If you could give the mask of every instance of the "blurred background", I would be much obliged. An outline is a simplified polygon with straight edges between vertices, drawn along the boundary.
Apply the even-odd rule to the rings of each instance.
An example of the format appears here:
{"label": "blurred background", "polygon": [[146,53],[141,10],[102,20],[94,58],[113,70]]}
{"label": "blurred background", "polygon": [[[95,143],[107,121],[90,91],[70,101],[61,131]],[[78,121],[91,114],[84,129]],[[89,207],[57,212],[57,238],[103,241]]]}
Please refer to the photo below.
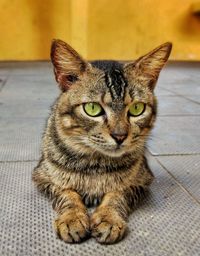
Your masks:
{"label": "blurred background", "polygon": [[174,45],[173,52],[171,56],[171,60],[189,60],[196,61],[200,60],[200,0],[172,0],[168,1],[154,0],[125,0],[42,0],[0,0],[0,21],[1,19],[0,32],[1,37],[0,44],[0,61],[11,60],[49,60],[49,55],[50,43],[53,38],[58,38],[66,41],[70,44],[86,58],[91,59],[116,59],[127,60],[136,58],[160,44],[166,41],[172,41]]}

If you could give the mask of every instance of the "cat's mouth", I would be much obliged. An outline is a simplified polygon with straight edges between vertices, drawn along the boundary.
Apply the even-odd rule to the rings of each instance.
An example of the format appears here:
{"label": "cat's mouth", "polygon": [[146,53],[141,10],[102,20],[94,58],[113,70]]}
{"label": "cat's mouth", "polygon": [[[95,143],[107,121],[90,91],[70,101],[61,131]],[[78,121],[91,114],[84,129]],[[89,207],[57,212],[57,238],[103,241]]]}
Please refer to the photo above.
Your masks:
{"label": "cat's mouth", "polygon": [[90,148],[91,153],[98,152],[103,155],[114,157],[118,157],[123,155],[133,150],[133,147],[129,145],[123,143],[121,144],[106,144],[104,143],[103,145],[90,140],[83,144],[89,149]]}
{"label": "cat's mouth", "polygon": [[126,153],[127,153],[127,150],[125,146],[123,145],[114,145],[116,146],[105,147],[101,148],[100,146],[98,149],[98,151],[104,155],[105,155],[113,157],[117,157],[121,156]]}

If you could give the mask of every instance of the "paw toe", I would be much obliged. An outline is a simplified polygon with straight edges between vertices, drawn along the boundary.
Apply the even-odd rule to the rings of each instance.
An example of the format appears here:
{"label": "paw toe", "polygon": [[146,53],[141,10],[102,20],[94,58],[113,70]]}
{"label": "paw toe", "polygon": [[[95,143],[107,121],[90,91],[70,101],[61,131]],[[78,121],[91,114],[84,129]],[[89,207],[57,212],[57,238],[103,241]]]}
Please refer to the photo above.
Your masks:
{"label": "paw toe", "polygon": [[89,227],[89,220],[87,215],[86,215],[82,218],[81,218],[75,214],[71,215],[66,213],[62,215],[57,219],[55,220],[54,225],[55,230],[58,236],[61,240],[63,240],[68,243],[79,242],[85,238],[86,236],[87,238]]}

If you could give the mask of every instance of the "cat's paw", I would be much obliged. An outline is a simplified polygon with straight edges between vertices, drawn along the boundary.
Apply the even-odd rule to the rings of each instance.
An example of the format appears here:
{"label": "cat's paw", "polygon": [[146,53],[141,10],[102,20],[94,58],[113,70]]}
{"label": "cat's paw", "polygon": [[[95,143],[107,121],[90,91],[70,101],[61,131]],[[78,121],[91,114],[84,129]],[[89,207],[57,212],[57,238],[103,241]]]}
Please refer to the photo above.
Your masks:
{"label": "cat's paw", "polygon": [[90,221],[90,227],[92,234],[92,236],[96,238],[96,240],[100,243],[111,244],[119,241],[124,237],[127,225],[123,218],[119,216],[119,215],[115,210],[107,208],[108,207],[102,207],[92,214]]}
{"label": "cat's paw", "polygon": [[57,219],[54,222],[54,227],[58,237],[68,243],[80,242],[85,238],[88,236],[89,230],[89,218],[86,213],[81,210],[77,209],[69,209],[71,210],[66,210],[63,214],[59,215]]}

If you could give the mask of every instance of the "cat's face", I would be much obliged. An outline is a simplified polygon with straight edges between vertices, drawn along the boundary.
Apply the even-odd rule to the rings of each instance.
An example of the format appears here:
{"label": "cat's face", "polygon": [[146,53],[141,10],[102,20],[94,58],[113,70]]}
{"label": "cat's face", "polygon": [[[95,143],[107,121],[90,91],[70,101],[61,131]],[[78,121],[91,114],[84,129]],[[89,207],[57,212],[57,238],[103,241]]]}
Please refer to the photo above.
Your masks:
{"label": "cat's face", "polygon": [[153,94],[153,90],[160,71],[167,60],[171,50],[171,44],[167,43],[159,47],[153,51],[134,62],[124,64],[113,61],[99,61],[89,63],[85,61],[68,45],[60,40],[55,40],[52,46],[52,61],[54,65],[56,78],[62,91],[55,109],[57,130],[62,141],[79,152],[92,154],[98,152],[113,157],[118,157],[129,152],[142,150],[147,136],[154,122],[156,114],[156,100]]}

